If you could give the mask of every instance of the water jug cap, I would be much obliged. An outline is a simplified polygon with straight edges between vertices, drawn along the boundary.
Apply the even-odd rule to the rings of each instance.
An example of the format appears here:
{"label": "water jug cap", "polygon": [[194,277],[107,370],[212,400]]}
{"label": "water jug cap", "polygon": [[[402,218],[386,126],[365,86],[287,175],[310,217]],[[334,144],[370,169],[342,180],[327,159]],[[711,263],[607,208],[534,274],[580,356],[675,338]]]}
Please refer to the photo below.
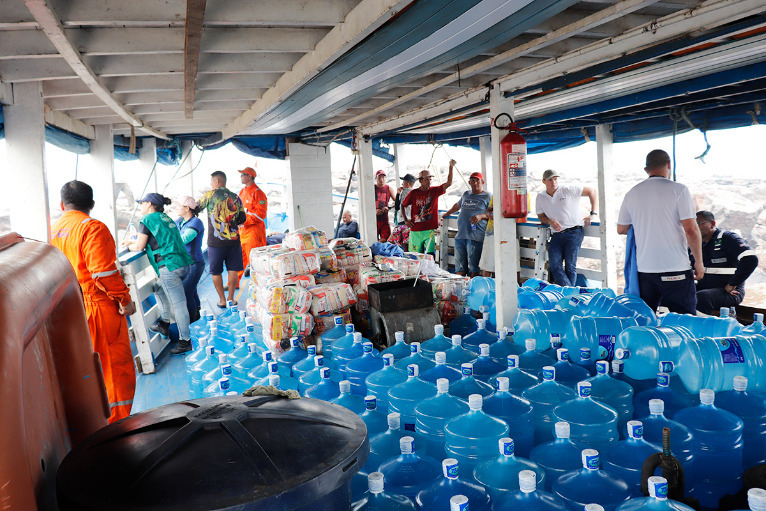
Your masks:
{"label": "water jug cap", "polygon": [[440,394],[448,392],[449,386],[449,380],[446,378],[439,378],[436,382],[437,390]]}
{"label": "water jug cap", "polygon": [[643,426],[642,421],[632,420],[627,422],[628,435],[634,439],[641,439],[643,436]]}
{"label": "water jug cap", "polygon": [[447,458],[442,461],[442,467],[444,476],[449,479],[457,479],[458,475],[458,460],[451,458]]}
{"label": "water jug cap", "polygon": [[362,333],[360,332],[353,332],[353,342],[356,343],[361,343],[362,341]]}
{"label": "water jug cap", "polygon": [[497,335],[498,339],[500,340],[504,340],[508,337],[509,332],[507,328],[503,327],[503,328],[498,330]]}
{"label": "water jug cap", "polygon": [[411,354],[416,354],[420,352],[420,343],[418,342],[412,342],[410,345],[410,350]]}
{"label": "water jug cap", "polygon": [[463,495],[455,495],[450,498],[450,511],[469,511],[469,501],[467,497]]}
{"label": "water jug cap", "polygon": [[380,472],[373,472],[368,475],[368,486],[370,493],[380,493],[384,491],[384,475]]}
{"label": "water jug cap", "polygon": [[387,415],[387,421],[389,429],[395,430],[399,430],[401,425],[401,418],[400,414],[396,412],[392,412]]}
{"label": "water jug cap", "polygon": [[710,405],[714,404],[715,396],[715,392],[710,389],[701,389],[699,396],[701,404]]}
{"label": "water jug cap", "polygon": [[591,356],[591,349],[586,347],[583,347],[579,349],[580,359],[583,360],[590,360]]}
{"label": "water jug cap", "polygon": [[766,511],[766,490],[759,488],[752,488],[747,492],[748,500],[748,505],[752,511]]}
{"label": "water jug cap", "polygon": [[373,411],[377,409],[377,400],[376,396],[372,395],[368,395],[364,397],[365,407],[365,409],[368,410]]}
{"label": "water jug cap", "polygon": [[354,331],[354,325],[351,323],[349,323],[345,325],[345,331],[348,333],[353,333]]}
{"label": "water jug cap", "polygon": [[296,348],[298,348],[300,343],[300,341],[298,337],[290,337],[291,347]]}
{"label": "water jug cap", "polygon": [[420,367],[415,364],[411,364],[407,365],[407,371],[408,377],[413,378],[418,376],[419,374],[419,368]]}
{"label": "water jug cap", "polygon": [[414,438],[411,436],[405,436],[400,438],[400,449],[402,454],[412,454],[414,450]]}
{"label": "water jug cap", "polygon": [[498,377],[496,381],[498,391],[505,392],[509,390],[509,378],[505,377]]}
{"label": "water jug cap", "polygon": [[443,335],[444,329],[444,325],[440,324],[436,324],[435,326],[434,324],[434,330],[435,336]]}
{"label": "water jug cap", "polygon": [[556,438],[563,439],[570,438],[570,426],[568,422],[563,421],[555,422],[554,429]]}
{"label": "water jug cap", "polygon": [[529,338],[525,340],[525,347],[527,351],[531,351],[536,349],[536,340],[533,338]]}
{"label": "water jug cap", "polygon": [[669,385],[670,378],[669,374],[665,373],[658,373],[656,379],[658,388],[659,387],[668,387]]}
{"label": "water jug cap", "polygon": [[277,363],[272,361],[267,364],[269,369],[269,374],[279,373],[279,366],[277,366]]}
{"label": "water jug cap", "polygon": [[651,399],[649,402],[649,409],[650,413],[656,415],[664,413],[664,401],[661,399]]}
{"label": "water jug cap", "polygon": [[661,372],[671,374],[674,370],[674,363],[671,361],[660,361],[659,364],[659,371]]}
{"label": "water jug cap", "polygon": [[211,312],[210,312],[205,315],[205,316],[208,322],[216,320],[214,314]]}
{"label": "water jug cap", "polygon": [[544,366],[542,369],[542,375],[543,379],[547,381],[551,381],[555,379],[555,368],[552,366]]}
{"label": "water jug cap", "polygon": [[454,334],[456,335],[452,335],[452,345],[455,346],[460,346],[462,343],[462,336],[458,334]]}
{"label": "water jug cap", "polygon": [[648,479],[648,488],[650,497],[661,500],[666,500],[668,493],[668,484],[666,479],[660,476],[650,476]]}
{"label": "water jug cap", "polygon": [[480,352],[480,356],[489,356],[489,352],[490,348],[489,344],[484,343],[479,345]]}
{"label": "water jug cap", "polygon": [[208,339],[206,338],[200,338],[198,341],[200,348],[201,346],[204,352],[204,346],[205,348],[208,344]]}
{"label": "water jug cap", "polygon": [[247,312],[243,310],[241,312],[240,310],[238,314],[240,319],[245,319],[247,315]]}
{"label": "water jug cap", "polygon": [[550,342],[553,346],[554,343],[560,343],[561,341],[561,335],[557,333],[551,333],[550,336]]}
{"label": "water jug cap", "polygon": [[483,397],[479,394],[471,394],[468,400],[469,408],[474,411],[481,410],[483,403]]}
{"label": "water jug cap", "polygon": [[435,361],[437,365],[442,365],[446,363],[446,353],[444,352],[436,352],[434,356],[435,357]]}
{"label": "water jug cap", "polygon": [[743,376],[735,376],[733,379],[733,389],[737,391],[746,391],[748,384],[748,379]]}
{"label": "water jug cap", "polygon": [[524,493],[530,493],[536,491],[536,475],[534,471],[530,470],[523,470],[519,472],[519,486],[520,490]]}
{"label": "water jug cap", "polygon": [[486,328],[486,320],[482,318],[481,319],[477,319],[477,326],[479,330],[482,330]]}
{"label": "water jug cap", "polygon": [[208,312],[206,308],[201,308],[200,311],[200,316],[209,320],[209,318],[207,318],[208,314]]}
{"label": "water jug cap", "polygon": [[269,386],[270,385],[277,387],[278,387],[280,383],[280,375],[278,374],[270,374],[268,377]]}
{"label": "water jug cap", "polygon": [[245,322],[246,326],[253,326],[254,324],[254,322],[251,317],[247,316],[246,318],[245,316]]}
{"label": "water jug cap", "polygon": [[598,504],[592,503],[590,504],[586,504],[584,507],[584,511],[604,511],[604,507]]}
{"label": "water jug cap", "polygon": [[230,387],[230,379],[227,377],[223,377],[218,380],[219,388],[221,391],[225,393],[229,391]]}
{"label": "water jug cap", "polygon": [[315,367],[322,367],[324,364],[323,357],[324,359],[323,355],[315,355],[314,358]]}
{"label": "water jug cap", "polygon": [[339,382],[339,389],[341,393],[350,393],[351,389],[351,382],[348,380],[343,380]]}
{"label": "water jug cap", "polygon": [[207,356],[213,356],[215,352],[215,350],[214,346],[210,345],[209,345],[205,347],[205,351]]}
{"label": "water jug cap", "polygon": [[404,339],[405,333],[402,331],[396,331],[395,334],[395,341],[404,341]]}
{"label": "water jug cap", "polygon": [[271,352],[269,351],[264,351],[262,354],[263,361],[266,363],[273,360],[273,357]]}
{"label": "water jug cap", "polygon": [[387,367],[393,365],[394,359],[394,355],[390,353],[387,353],[382,356],[384,364],[384,367]]}
{"label": "water jug cap", "polygon": [[231,364],[227,363],[222,365],[221,366],[221,372],[223,376],[230,376],[232,373],[232,368]]}
{"label": "water jug cap", "polygon": [[245,334],[242,334],[238,335],[238,338],[242,345],[243,344],[247,344],[247,337]]}
{"label": "water jug cap", "polygon": [[228,356],[225,354],[219,354],[218,357],[219,364],[226,364],[228,361]]}
{"label": "water jug cap", "polygon": [[518,355],[508,355],[507,358],[507,364],[509,369],[515,368],[519,366],[519,359]]}
{"label": "water jug cap", "polygon": [[471,308],[467,305],[463,307],[463,314],[468,315],[466,314],[470,314]]}
{"label": "water jug cap", "polygon": [[764,319],[764,314],[760,313],[754,313],[753,318],[753,322],[756,323],[763,323]]}
{"label": "water jug cap", "polygon": [[217,336],[218,332],[217,322],[211,322],[210,332],[213,337]]}
{"label": "water jug cap", "polygon": [[557,355],[557,359],[560,361],[567,361],[569,360],[569,356],[568,349],[564,348],[558,348],[556,351]]}
{"label": "water jug cap", "polygon": [[334,323],[336,326],[340,326],[343,324],[343,320],[342,316],[338,315],[337,315],[335,316],[334,317]]}
{"label": "water jug cap", "polygon": [[363,352],[364,354],[372,353],[373,347],[372,342],[367,341],[362,344]]}
{"label": "water jug cap", "polygon": [[619,348],[615,350],[615,357],[619,360],[624,360],[629,358],[630,356],[630,351],[626,349],[620,348]]}
{"label": "water jug cap", "polygon": [[578,396],[581,398],[586,398],[591,396],[592,388],[590,382],[586,381],[582,381],[577,383]]}
{"label": "water jug cap", "polygon": [[611,364],[613,373],[619,374],[623,373],[623,369],[624,363],[622,360],[613,360]]}
{"label": "water jug cap", "polygon": [[720,310],[719,316],[720,318],[724,318],[729,317],[730,313],[730,311],[728,307],[721,307]]}
{"label": "water jug cap", "polygon": [[599,453],[596,449],[584,449],[581,454],[582,459],[583,467],[589,470],[598,470],[600,466]]}
{"label": "water jug cap", "polygon": [[257,353],[257,348],[258,348],[256,343],[248,343],[248,352],[251,353]]}
{"label": "water jug cap", "polygon": [[319,369],[319,376],[321,376],[323,380],[329,380],[330,378],[330,368],[328,367],[323,367]]}
{"label": "water jug cap", "polygon": [[227,300],[227,308],[233,308],[234,306],[234,301],[232,300]]}
{"label": "water jug cap", "polygon": [[504,456],[513,456],[515,453],[515,444],[513,439],[506,437],[498,440],[499,450],[500,454]]}
{"label": "water jug cap", "polygon": [[461,372],[463,376],[463,377],[467,377],[472,376],[473,372],[473,364],[471,363],[463,363],[461,366]]}

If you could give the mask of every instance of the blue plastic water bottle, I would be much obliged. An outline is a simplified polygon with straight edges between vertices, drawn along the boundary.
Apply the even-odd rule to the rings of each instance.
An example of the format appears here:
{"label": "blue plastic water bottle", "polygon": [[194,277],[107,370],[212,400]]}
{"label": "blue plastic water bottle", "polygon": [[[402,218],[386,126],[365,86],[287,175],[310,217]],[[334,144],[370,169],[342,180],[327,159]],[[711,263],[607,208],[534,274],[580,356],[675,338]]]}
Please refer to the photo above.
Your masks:
{"label": "blue plastic water bottle", "polygon": [[246,327],[247,312],[243,310],[239,310],[237,315],[236,320],[232,321],[228,326],[228,331],[236,335],[240,335],[242,331],[244,331]]}
{"label": "blue plastic water bottle", "polygon": [[207,339],[203,339],[199,341],[199,347],[190,353],[185,356],[184,361],[186,368],[187,373],[190,379],[191,367],[198,362],[204,359],[206,356]]}
{"label": "blue plastic water bottle", "polygon": [[741,334],[744,335],[754,335],[758,334],[763,335],[766,330],[766,325],[764,325],[764,314],[760,313],[754,313],[753,318],[753,323],[742,329]]}
{"label": "blue plastic water bottle", "polygon": [[206,388],[206,397],[220,397],[228,395],[233,392],[230,389],[230,383],[229,378],[224,376],[214,383],[214,387],[208,391]]}
{"label": "blue plastic water bottle", "polygon": [[405,430],[401,427],[400,413],[392,412],[386,416],[388,429],[382,433],[370,437],[370,455],[367,462],[362,470],[375,471],[383,463],[400,455],[400,439],[406,436],[411,436],[416,439],[415,452],[421,455],[426,455],[427,451],[426,442],[419,433],[410,432]]}
{"label": "blue plastic water bottle", "polygon": [[[218,396],[225,395],[229,392],[236,394],[242,392],[248,388],[250,388],[250,385],[246,385],[242,390],[237,390],[233,389],[231,379],[231,365],[227,363],[220,366],[219,371],[220,378],[208,384],[205,388],[203,392],[204,397]],[[221,387],[220,382],[225,380],[226,384],[225,392]],[[241,381],[240,383],[240,388],[242,388]]]}
{"label": "blue plastic water bottle", "polygon": [[680,346],[688,339],[692,338],[691,332],[686,328],[679,326],[663,326],[659,327],[629,327],[618,335],[615,346],[615,357],[624,361],[624,371],[627,376],[639,380],[653,379],[656,374],[656,369],[661,361],[677,361]]}
{"label": "blue plastic water bottle", "polygon": [[535,310],[519,309],[514,322],[515,339],[519,340],[531,338],[535,338],[538,351],[544,351],[549,348],[551,335],[563,336],[567,330],[567,326],[573,316],[573,311],[567,310]]}
{"label": "blue plastic water bottle", "polygon": [[474,394],[478,394],[484,397],[491,395],[495,390],[488,384],[478,380],[473,375],[473,365],[470,363],[464,363],[461,368],[462,378],[450,385],[449,393],[454,396],[463,400],[468,401],[470,395]]}
{"label": "blue plastic water bottle", "polygon": [[634,390],[634,394],[653,388],[656,386],[654,379],[637,380],[627,376],[624,372],[624,361],[615,359],[611,361],[611,370],[612,368],[611,376],[615,379],[629,384]]}
{"label": "blue plastic water bottle", "polygon": [[[334,362],[336,363],[339,373],[342,378],[346,378],[346,372],[347,364],[351,361],[360,358],[364,353],[362,344],[369,341],[363,338],[361,332],[354,332],[354,341],[352,345],[339,352],[334,351]],[[379,353],[379,350],[373,348],[373,353]]]}
{"label": "blue plastic water bottle", "polygon": [[525,351],[525,347],[515,343],[513,334],[509,335],[508,328],[501,328],[497,333],[497,342],[491,345],[489,355],[497,362],[505,365],[507,360],[507,355],[519,355]]}
{"label": "blue plastic water bottle", "polygon": [[706,336],[711,337],[728,337],[735,336],[740,334],[743,326],[734,319],[729,317],[729,309],[723,306],[720,310],[720,317],[708,316],[709,317],[695,316],[684,314],[670,313],[663,316],[660,321],[660,326],[680,326],[684,327],[690,331],[693,337],[697,338]]}
{"label": "blue plastic water bottle", "polygon": [[718,397],[719,408],[731,412],[743,421],[743,440],[744,444],[743,453],[743,468],[747,469],[753,466],[766,463],[766,403],[763,398],[747,392],[748,384],[748,379],[742,376],[733,377],[733,390],[720,393]]}
{"label": "blue plastic water bottle", "polygon": [[306,358],[294,364],[291,369],[292,376],[298,380],[304,374],[312,370],[315,366],[314,358],[317,354],[317,345],[310,345],[306,348],[307,354]]}
{"label": "blue plastic water bottle", "polygon": [[379,471],[383,473],[386,486],[393,492],[415,499],[420,490],[435,482],[441,476],[440,463],[430,456],[417,454],[414,450],[415,439],[411,436],[401,437],[400,444],[401,455],[381,464]]}
{"label": "blue plastic water bottle", "polygon": [[217,389],[217,382],[223,375],[220,367],[228,364],[228,358],[226,354],[219,353],[217,357],[218,359],[218,364],[207,372],[203,374],[200,380],[200,386],[202,395],[204,395],[207,388],[212,386],[212,390],[214,393]]}
{"label": "blue plastic water bottle", "polygon": [[542,382],[523,391],[521,396],[526,399],[532,404],[535,424],[535,445],[552,440],[553,436],[553,426],[556,421],[553,411],[555,407],[564,402],[575,399],[577,394],[570,388],[555,381],[555,368],[551,365],[543,368]]}
{"label": "blue plastic water bottle", "polygon": [[571,437],[575,442],[596,448],[606,448],[617,441],[619,437],[617,428],[618,418],[617,412],[612,408],[591,398],[592,387],[589,381],[579,382],[577,387],[578,397],[573,400],[564,402],[556,406],[553,411],[555,421],[567,421],[570,425]]}
{"label": "blue plastic water bottle", "polygon": [[570,321],[563,339],[563,347],[568,349],[573,360],[581,348],[590,348],[592,362],[603,359],[610,360],[614,357],[615,343],[619,334],[629,327],[637,326],[636,318],[601,317],[587,317],[573,316]]}
{"label": "blue plastic water bottle", "polygon": [[361,415],[361,417],[367,427],[368,434],[368,438],[372,438],[374,436],[387,430],[388,426],[386,416],[378,410],[376,397],[372,395],[364,396],[365,411]]}
{"label": "blue plastic water bottle", "polygon": [[237,394],[240,394],[252,387],[252,382],[251,382],[232,373],[232,368],[231,364],[226,364],[226,366],[222,366],[222,375],[228,378],[230,383],[230,391],[231,391]]}
{"label": "blue plastic water bottle", "polygon": [[437,395],[422,401],[415,406],[415,428],[427,441],[428,454],[438,460],[447,457],[444,447],[445,442],[444,427],[449,420],[467,413],[470,409],[465,402],[449,394],[449,381],[445,378],[441,378],[436,381]]}
{"label": "blue plastic water bottle", "polygon": [[342,380],[338,385],[340,395],[330,400],[330,402],[342,406],[355,413],[361,415],[366,409],[364,398],[358,395],[352,394],[351,389],[351,382],[347,380]]}
{"label": "blue plastic water bottle", "polygon": [[415,431],[415,406],[422,401],[436,395],[436,387],[432,384],[419,379],[418,377],[419,371],[417,365],[412,364],[407,367],[407,373],[408,377],[405,382],[395,385],[389,389],[388,396],[389,410],[400,413],[404,429],[408,431]]}
{"label": "blue plastic water bottle", "polygon": [[685,494],[689,495],[693,490],[694,476],[694,446],[692,432],[684,425],[668,418],[664,414],[664,402],[660,399],[652,399],[649,403],[649,416],[642,418],[644,437],[647,441],[656,445],[663,445],[663,428],[668,428],[670,432],[670,444],[671,454],[678,459],[684,471],[685,485]]}
{"label": "blue plastic water bottle", "polygon": [[576,365],[585,369],[589,372],[590,375],[596,375],[596,360],[593,359],[591,349],[586,347],[581,347],[578,351],[579,358],[575,362]]}
{"label": "blue plastic water bottle", "polygon": [[393,364],[399,369],[406,370],[407,366],[414,364],[418,366],[419,370],[419,374],[434,367],[436,362],[424,356],[420,351],[420,342],[412,342],[409,346],[410,352],[409,356],[401,359]]}
{"label": "blue plastic water bottle", "polygon": [[660,476],[650,476],[647,481],[649,493],[649,497],[640,497],[631,499],[617,507],[617,511],[693,511],[693,508],[679,502],[668,499],[668,484],[666,479]]}
{"label": "blue plastic water bottle", "polygon": [[298,388],[301,395],[305,395],[306,390],[319,382],[321,378],[320,371],[324,366],[324,357],[321,355],[314,355],[314,367],[311,371],[307,371],[298,378],[299,383]]}
{"label": "blue plastic water bottle", "polygon": [[384,368],[384,360],[373,352],[373,346],[371,342],[364,342],[362,346],[363,350],[363,356],[349,362],[346,369],[346,375],[351,385],[351,391],[356,395],[362,397],[368,394],[365,380],[371,374]]}
{"label": "blue plastic water bottle", "polygon": [[338,354],[347,348],[353,345],[355,332],[353,324],[349,323],[349,324],[344,325],[345,334],[331,342],[330,359],[334,362]]}
{"label": "blue plastic water bottle", "polygon": [[308,388],[305,392],[305,397],[329,401],[339,396],[340,392],[339,384],[333,381],[330,374],[330,369],[326,367],[322,367],[320,370],[320,374],[321,380],[316,384]]}
{"label": "blue plastic water bottle", "polygon": [[269,369],[268,364],[273,361],[273,354],[269,351],[265,351],[261,353],[262,363],[249,371],[245,378],[251,381],[255,381],[265,377],[269,375]]}
{"label": "blue plastic water bottle", "polygon": [[538,374],[543,367],[547,366],[551,366],[555,364],[555,359],[542,354],[536,350],[537,342],[534,338],[528,338],[525,342],[526,351],[519,356],[519,364],[521,369],[532,374]]}
{"label": "blue plastic water bottle", "polygon": [[258,324],[253,321],[250,317],[247,317],[245,321],[246,321],[246,325],[243,333],[246,337],[246,343],[255,342],[266,350],[267,346],[263,339],[262,327]]}
{"label": "blue plastic water bottle", "polygon": [[376,397],[378,406],[382,413],[388,413],[388,390],[392,387],[407,380],[407,372],[398,369],[393,365],[394,359],[393,354],[382,354],[383,364],[383,368],[367,376],[365,383],[368,393]]}
{"label": "blue plastic water bottle", "polygon": [[481,344],[485,344],[489,345],[497,342],[497,335],[489,332],[486,328],[486,321],[483,319],[477,319],[477,328],[474,332],[463,337],[462,345],[466,349],[478,354],[480,349],[479,347]]}
{"label": "blue plastic water bottle", "polygon": [[268,377],[268,385],[271,385],[283,391],[292,390],[298,391],[298,385],[297,381],[292,377],[285,379],[284,383],[281,379],[279,374],[270,374]]}
{"label": "blue plastic water bottle", "polygon": [[452,335],[452,347],[445,352],[447,365],[456,369],[460,370],[460,369],[464,363],[471,363],[476,360],[477,356],[476,354],[462,347],[462,336],[457,334]]}
{"label": "blue plastic water bottle", "polygon": [[278,361],[282,367],[286,367],[292,371],[292,367],[297,363],[307,358],[308,354],[307,350],[303,348],[303,342],[297,337],[292,337],[290,340],[291,345],[290,349],[279,356]]}
{"label": "blue plastic water bottle", "polygon": [[453,458],[447,458],[442,461],[442,467],[443,477],[438,479],[428,487],[422,490],[417,494],[416,501],[421,509],[445,510],[449,508],[451,498],[457,495],[465,496],[468,500],[471,511],[487,511],[491,510],[490,497],[485,488],[467,478],[459,477],[459,462]]}
{"label": "blue plastic water bottle", "polygon": [[634,311],[639,317],[638,319],[639,325],[646,326],[657,326],[659,323],[654,311],[637,295],[625,293],[618,296],[614,299],[617,303]]}
{"label": "blue plastic water bottle", "polygon": [[229,360],[232,365],[237,363],[248,355],[249,351],[246,340],[246,335],[242,334],[243,335],[238,335],[238,338],[234,348],[228,354]]}
{"label": "blue plastic water bottle", "polygon": [[507,355],[507,369],[491,378],[488,382],[492,387],[497,388],[497,379],[501,377],[507,378],[509,382],[509,389],[511,393],[519,395],[525,390],[540,383],[541,379],[536,376],[521,370],[518,366],[519,355]]}
{"label": "blue plastic water bottle", "polygon": [[405,341],[405,335],[403,331],[395,331],[395,343],[391,346],[382,351],[381,354],[391,353],[394,357],[395,361],[398,361],[409,356],[410,356],[410,347]]}
{"label": "blue plastic water bottle", "polygon": [[[334,318],[334,327],[321,335],[320,338],[322,346],[322,354],[332,361],[333,355],[334,342],[338,340],[346,335],[347,331],[343,324],[343,317],[337,314]],[[351,325],[350,332],[353,332],[353,325]]]}
{"label": "blue plastic water bottle", "polygon": [[649,442],[643,438],[643,423],[634,420],[627,423],[628,438],[617,442],[605,450],[603,454],[603,465],[604,471],[613,476],[626,482],[631,493],[632,497],[642,497],[643,493],[641,489],[641,474],[643,462],[650,456],[663,450],[660,446]]}
{"label": "blue plastic water bottle", "polygon": [[563,421],[555,423],[555,440],[539,444],[532,449],[529,459],[538,465],[544,470],[546,475],[545,484],[545,490],[550,491],[554,482],[562,475],[579,469],[582,465],[581,454],[583,447],[573,442],[570,438],[570,431],[569,424]]}
{"label": "blue plastic water bottle", "polygon": [[595,503],[601,505],[605,511],[613,511],[623,502],[630,498],[630,492],[625,482],[609,475],[600,469],[599,451],[592,449],[586,449],[582,451],[583,468],[578,471],[562,475],[553,485],[553,493],[566,502],[567,506],[571,511],[582,510],[586,504]]}
{"label": "blue plastic water bottle", "polygon": [[700,405],[684,409],[675,414],[674,419],[691,430],[694,443],[694,495],[704,508],[717,508],[723,495],[736,493],[742,487],[743,429],[743,421],[731,413],[715,407],[715,392],[709,389],[701,389],[700,394]]}
{"label": "blue plastic water bottle", "polygon": [[[557,361],[554,365],[556,372],[557,381],[564,385],[574,388],[578,382],[587,379],[591,377],[590,372],[583,367],[572,364],[570,358],[568,349],[564,348],[559,348],[557,352]],[[542,369],[539,374],[542,375]]]}
{"label": "blue plastic water bottle", "polygon": [[[452,340],[444,335],[444,325],[438,324],[433,326],[435,335],[421,344],[421,350],[424,356],[433,359],[436,352],[445,351],[452,347]],[[409,351],[408,353],[404,356],[409,356]]]}
{"label": "blue plastic water bottle", "polygon": [[521,287],[528,288],[537,291],[545,288],[551,285],[553,289],[561,289],[561,287],[544,280],[533,277],[528,279],[522,283]]}
{"label": "blue plastic water bottle", "polygon": [[494,501],[502,497],[518,490],[518,474],[525,469],[534,472],[542,487],[546,477],[544,470],[534,462],[516,455],[515,448],[515,441],[505,436],[498,441],[499,455],[492,459],[479,463],[475,468],[473,474],[475,479],[487,488]]}
{"label": "blue plastic water bottle", "polygon": [[556,290],[551,290],[547,289],[540,291],[531,291],[522,287],[518,289],[518,308],[523,309],[552,310],[563,297],[562,293]]}
{"label": "blue plastic water bottle", "polygon": [[635,317],[636,313],[632,310],[616,302],[616,300],[602,293],[598,293],[588,296],[590,298],[584,306],[584,311],[586,315],[597,317]]}
{"label": "blue plastic water bottle", "polygon": [[406,496],[385,491],[384,486],[384,475],[380,472],[374,472],[368,475],[368,491],[363,494],[360,498],[352,503],[352,511],[416,511],[416,505]]}
{"label": "blue plastic water bottle", "polygon": [[471,314],[471,308],[466,306],[463,311],[463,314],[450,322],[449,326],[450,332],[453,336],[456,335],[466,336],[476,331],[478,327],[476,319]]}
{"label": "blue plastic water bottle", "polygon": [[479,356],[477,360],[473,362],[473,374],[477,379],[486,383],[493,377],[506,369],[506,364],[497,363],[490,355],[490,346],[487,344],[483,344],[479,346]]}
{"label": "blue plastic water bottle", "polygon": [[628,421],[634,417],[634,390],[629,384],[616,380],[608,375],[609,364],[605,361],[598,361],[596,365],[597,371],[597,375],[587,380],[591,385],[591,397],[595,400],[607,405],[618,413],[618,433],[622,438],[626,438],[626,431],[625,427]]}
{"label": "blue plastic water bottle", "polygon": [[546,349],[540,352],[543,354],[552,358],[557,359],[558,355],[558,349],[563,347],[563,342],[560,334],[555,333],[550,335],[550,346]]}
{"label": "blue plastic water bottle", "polygon": [[519,473],[518,480],[519,490],[502,497],[494,506],[494,511],[516,511],[520,510],[529,511],[565,511],[567,508],[564,502],[557,497],[547,492],[543,491],[537,489],[536,475],[534,471],[528,470],[524,470]]}
{"label": "blue plastic water bottle", "polygon": [[475,310],[480,310],[480,307],[488,305],[492,301],[495,294],[495,282],[494,278],[484,277],[474,277],[471,281],[468,295],[467,296],[467,302],[469,307]]}
{"label": "blue plastic water bottle", "polygon": [[227,300],[226,304],[227,304],[225,311],[218,315],[217,318],[218,322],[221,323],[226,324],[232,321],[233,319],[238,317],[238,307],[233,300]]}
{"label": "blue plastic water bottle", "polygon": [[534,443],[534,416],[532,406],[530,402],[509,392],[508,379],[500,376],[497,381],[497,391],[484,400],[483,409],[487,414],[504,420],[509,428],[509,435],[514,441],[515,449],[519,456],[528,458]]}
{"label": "blue plastic water bottle", "polygon": [[247,379],[247,376],[250,371],[262,364],[262,352],[256,343],[248,343],[248,354],[232,365],[233,374],[240,378]]}
{"label": "blue plastic water bottle", "polygon": [[482,411],[483,399],[480,394],[473,394],[467,398],[470,410],[466,414],[450,420],[445,426],[445,452],[450,456],[455,458],[467,469],[472,470],[478,463],[495,458],[497,446],[500,439],[508,436],[508,426],[503,420],[493,417]]}
{"label": "blue plastic water bottle", "polygon": [[211,334],[208,340],[208,345],[214,346],[218,352],[227,353],[233,349],[235,344],[233,340],[226,337],[216,328],[211,328]]}
{"label": "blue plastic water bottle", "polygon": [[432,368],[425,371],[419,375],[419,378],[427,382],[435,384],[439,378],[446,378],[451,383],[462,378],[462,373],[446,364],[446,352],[437,352],[434,357],[436,365]]}
{"label": "blue plastic water bottle", "polygon": [[196,321],[190,324],[190,330],[192,342],[196,344],[196,340],[202,335],[206,334],[209,330],[209,322],[214,320],[214,316],[208,312],[206,308],[200,308],[200,318]]}
{"label": "blue plastic water bottle", "polygon": [[[635,409],[634,416],[639,419],[649,415],[649,404],[652,399],[661,399],[664,404],[664,413],[668,418],[672,419],[679,410],[690,407],[695,405],[694,399],[687,393],[678,392],[670,387],[670,374],[663,372],[659,372],[656,379],[657,384],[654,388],[642,391],[634,396],[634,405]],[[662,361],[661,365],[668,369],[672,370],[672,363]]]}

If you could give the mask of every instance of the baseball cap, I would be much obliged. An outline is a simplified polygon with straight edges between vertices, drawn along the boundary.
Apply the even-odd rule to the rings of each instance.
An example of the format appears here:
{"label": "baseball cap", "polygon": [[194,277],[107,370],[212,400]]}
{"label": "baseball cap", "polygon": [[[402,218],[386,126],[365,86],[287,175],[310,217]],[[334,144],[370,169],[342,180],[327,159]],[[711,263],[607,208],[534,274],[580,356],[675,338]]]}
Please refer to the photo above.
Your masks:
{"label": "baseball cap", "polygon": [[413,183],[417,180],[412,174],[408,173],[400,179],[407,182]]}
{"label": "baseball cap", "polygon": [[477,178],[481,180],[481,181],[485,181],[481,172],[474,172],[470,175],[469,179],[473,178]]}
{"label": "baseball cap", "polygon": [[240,173],[247,174],[255,178],[257,175],[256,170],[251,167],[247,167],[243,169],[238,171]]}
{"label": "baseball cap", "polygon": [[178,200],[178,204],[182,206],[186,206],[192,209],[196,209],[198,206],[198,202],[193,198],[189,196],[185,196]]}
{"label": "baseball cap", "polygon": [[559,173],[556,171],[551,169],[547,169],[549,170],[544,171],[542,179],[545,180],[549,179],[553,177],[559,177]]}
{"label": "baseball cap", "polygon": [[419,178],[429,177],[433,177],[433,174],[427,169],[423,170],[419,173]]}
{"label": "baseball cap", "polygon": [[381,175],[386,176],[386,172],[385,171],[381,169],[381,170],[376,171],[375,176],[376,177],[380,176]]}
{"label": "baseball cap", "polygon": [[165,197],[160,194],[156,193],[148,193],[145,197],[136,201],[137,203],[148,202],[160,206],[164,205]]}

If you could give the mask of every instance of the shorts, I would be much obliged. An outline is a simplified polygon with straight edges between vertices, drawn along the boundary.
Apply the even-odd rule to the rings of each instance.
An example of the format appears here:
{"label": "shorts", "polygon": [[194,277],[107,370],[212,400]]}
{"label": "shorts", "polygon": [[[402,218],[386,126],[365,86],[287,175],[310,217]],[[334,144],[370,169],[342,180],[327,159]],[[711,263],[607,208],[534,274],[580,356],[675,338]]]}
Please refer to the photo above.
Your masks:
{"label": "shorts", "polygon": [[376,223],[378,239],[386,243],[391,235],[391,228],[387,217],[382,220],[376,220]]}
{"label": "shorts", "polygon": [[485,235],[479,265],[480,269],[489,272],[494,272],[495,270],[494,255],[495,257],[494,236],[492,235]]}
{"label": "shorts", "polygon": [[227,271],[243,271],[244,268],[241,245],[239,241],[235,244],[224,246],[208,246],[209,268],[210,275],[221,275],[223,271],[224,262],[226,267]]}
{"label": "shorts", "polygon": [[410,231],[409,238],[409,251],[420,253],[434,253],[436,245],[435,230],[431,229],[432,230],[418,231]]}

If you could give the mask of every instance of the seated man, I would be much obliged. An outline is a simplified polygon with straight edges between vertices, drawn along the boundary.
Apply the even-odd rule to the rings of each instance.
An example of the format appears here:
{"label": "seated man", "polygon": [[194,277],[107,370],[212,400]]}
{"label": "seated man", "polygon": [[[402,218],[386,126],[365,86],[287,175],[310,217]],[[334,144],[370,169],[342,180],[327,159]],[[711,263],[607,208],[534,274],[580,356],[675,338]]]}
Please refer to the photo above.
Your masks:
{"label": "seated man", "polygon": [[338,229],[336,238],[357,238],[359,235],[358,223],[352,220],[352,216],[350,211],[345,210],[342,215],[342,221]]}
{"label": "seated man", "polygon": [[705,269],[704,277],[697,282],[697,310],[705,314],[711,314],[723,307],[731,307],[739,305],[745,297],[744,282],[752,273],[758,265],[758,259],[755,253],[740,236],[733,232],[717,228],[715,218],[711,211],[698,211],[696,217],[702,239],[702,256]]}

